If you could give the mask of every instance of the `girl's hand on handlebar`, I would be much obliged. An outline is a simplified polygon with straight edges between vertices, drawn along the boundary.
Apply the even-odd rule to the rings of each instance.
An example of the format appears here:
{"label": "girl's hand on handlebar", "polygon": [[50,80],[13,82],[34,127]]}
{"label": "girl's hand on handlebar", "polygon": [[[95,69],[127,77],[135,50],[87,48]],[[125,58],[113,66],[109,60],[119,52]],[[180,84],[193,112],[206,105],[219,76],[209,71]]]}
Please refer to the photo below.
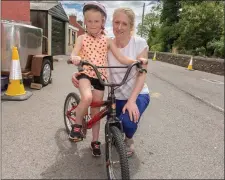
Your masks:
{"label": "girl's hand on handlebar", "polygon": [[138,58],[138,60],[142,62],[143,65],[147,65],[148,63],[148,59],[144,58]]}
{"label": "girl's hand on handlebar", "polygon": [[79,56],[71,56],[71,60],[74,65],[79,65],[80,61],[81,61],[81,57]]}

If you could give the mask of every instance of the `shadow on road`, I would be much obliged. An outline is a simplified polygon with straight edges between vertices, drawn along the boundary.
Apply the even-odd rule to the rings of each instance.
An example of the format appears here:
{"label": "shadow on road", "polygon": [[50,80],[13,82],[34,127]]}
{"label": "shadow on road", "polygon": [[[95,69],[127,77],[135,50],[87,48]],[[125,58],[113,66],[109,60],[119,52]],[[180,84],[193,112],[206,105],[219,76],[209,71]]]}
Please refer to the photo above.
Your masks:
{"label": "shadow on road", "polygon": [[[87,146],[87,141],[76,143],[71,142],[68,140],[68,136],[64,128],[61,128],[56,131],[55,140],[57,145],[59,149],[56,159],[55,163],[48,167],[47,167],[45,171],[40,174],[45,179],[51,179],[55,178],[60,179],[107,179],[105,164],[105,159],[104,144],[102,144],[102,156],[98,158],[93,157],[89,148],[89,143]],[[135,155],[129,159],[131,177],[135,175],[139,168],[140,162],[137,156]]]}

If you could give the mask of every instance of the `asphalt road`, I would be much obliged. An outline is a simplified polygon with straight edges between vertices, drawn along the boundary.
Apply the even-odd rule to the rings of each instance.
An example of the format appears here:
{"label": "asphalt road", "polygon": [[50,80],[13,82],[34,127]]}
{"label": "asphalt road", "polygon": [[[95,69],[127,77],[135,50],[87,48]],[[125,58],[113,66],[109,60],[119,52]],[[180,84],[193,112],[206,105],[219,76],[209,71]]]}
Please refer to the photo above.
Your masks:
{"label": "asphalt road", "polygon": [[[136,151],[135,156],[129,159],[131,175],[133,179],[224,179],[224,77],[197,71],[189,71],[182,67],[156,61],[150,61],[147,81],[151,94],[151,102],[142,119],[135,137]],[[91,131],[88,132],[88,138],[78,144],[70,143],[67,138],[65,131],[63,120],[63,106],[66,95],[70,92],[77,91],[73,86],[71,82],[71,73],[75,71],[75,67],[71,65],[67,65],[64,60],[54,63],[55,68],[53,72],[53,83],[45,87],[41,90],[32,90],[26,87],[26,89],[33,92],[32,97],[25,101],[14,102],[6,101],[1,103],[2,107],[2,149],[1,147],[2,155],[2,179],[102,179],[106,178],[105,164],[104,159],[104,143],[103,124],[101,131],[101,136],[103,156],[99,158],[92,158],[89,148]]]}

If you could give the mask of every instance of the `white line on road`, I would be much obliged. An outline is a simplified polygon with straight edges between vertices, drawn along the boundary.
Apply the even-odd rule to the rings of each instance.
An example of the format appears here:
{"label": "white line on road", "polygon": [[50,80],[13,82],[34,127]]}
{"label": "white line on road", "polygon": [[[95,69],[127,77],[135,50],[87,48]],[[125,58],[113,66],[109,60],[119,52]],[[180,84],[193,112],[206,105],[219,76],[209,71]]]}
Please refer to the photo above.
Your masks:
{"label": "white line on road", "polygon": [[149,94],[151,95],[149,96],[156,98],[158,98],[162,95],[160,93],[154,92]]}
{"label": "white line on road", "polygon": [[216,84],[220,84],[223,85],[225,83],[217,80],[203,79],[202,80],[212,83]]}
{"label": "white line on road", "polygon": [[224,109],[218,106],[213,104],[214,103],[209,102],[198,96],[194,95],[191,95],[198,99],[205,102],[207,104],[219,110],[220,111],[224,112]]}
{"label": "white line on road", "polygon": [[167,80],[166,80],[163,78],[154,73],[151,73],[151,74],[160,79],[166,82],[180,90],[189,95],[199,100],[199,101],[203,102],[208,105],[219,111],[224,113],[224,109],[218,106],[213,104],[214,103],[209,102],[206,100],[202,98],[187,91],[179,87],[173,83]]}

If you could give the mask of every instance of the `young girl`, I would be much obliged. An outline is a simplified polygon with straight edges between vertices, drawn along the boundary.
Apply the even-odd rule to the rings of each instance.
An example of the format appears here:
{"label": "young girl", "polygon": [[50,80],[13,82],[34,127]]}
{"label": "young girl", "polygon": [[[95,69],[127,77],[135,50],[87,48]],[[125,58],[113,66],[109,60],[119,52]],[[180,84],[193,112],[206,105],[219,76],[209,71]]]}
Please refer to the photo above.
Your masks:
{"label": "young girl", "polygon": [[[126,64],[130,64],[136,61],[122,55],[113,42],[110,38],[107,38],[104,32],[104,27],[107,16],[105,8],[103,5],[97,2],[87,2],[83,8],[84,22],[86,25],[87,33],[78,37],[76,41],[75,46],[71,55],[71,59],[74,65],[78,65],[81,59],[85,59],[98,66],[107,66],[107,54],[109,48],[114,55],[121,63]],[[81,100],[79,104],[76,109],[76,118],[77,124],[72,125],[72,129],[69,136],[70,139],[76,142],[83,140],[81,132],[82,126],[82,119],[84,115],[92,101],[102,101],[104,94],[104,86],[101,85],[94,71],[90,67],[86,66],[85,69],[78,78],[79,82],[79,89],[81,97]],[[92,154],[95,156],[101,156],[100,146],[100,142],[98,141],[99,135],[100,125],[100,121],[92,127],[92,136],[93,138],[91,144]],[[91,115],[93,116],[100,111],[100,108],[91,108]],[[103,69],[99,69],[103,79],[107,76],[106,69],[102,68]],[[90,86],[93,86],[94,90],[92,91]]]}

